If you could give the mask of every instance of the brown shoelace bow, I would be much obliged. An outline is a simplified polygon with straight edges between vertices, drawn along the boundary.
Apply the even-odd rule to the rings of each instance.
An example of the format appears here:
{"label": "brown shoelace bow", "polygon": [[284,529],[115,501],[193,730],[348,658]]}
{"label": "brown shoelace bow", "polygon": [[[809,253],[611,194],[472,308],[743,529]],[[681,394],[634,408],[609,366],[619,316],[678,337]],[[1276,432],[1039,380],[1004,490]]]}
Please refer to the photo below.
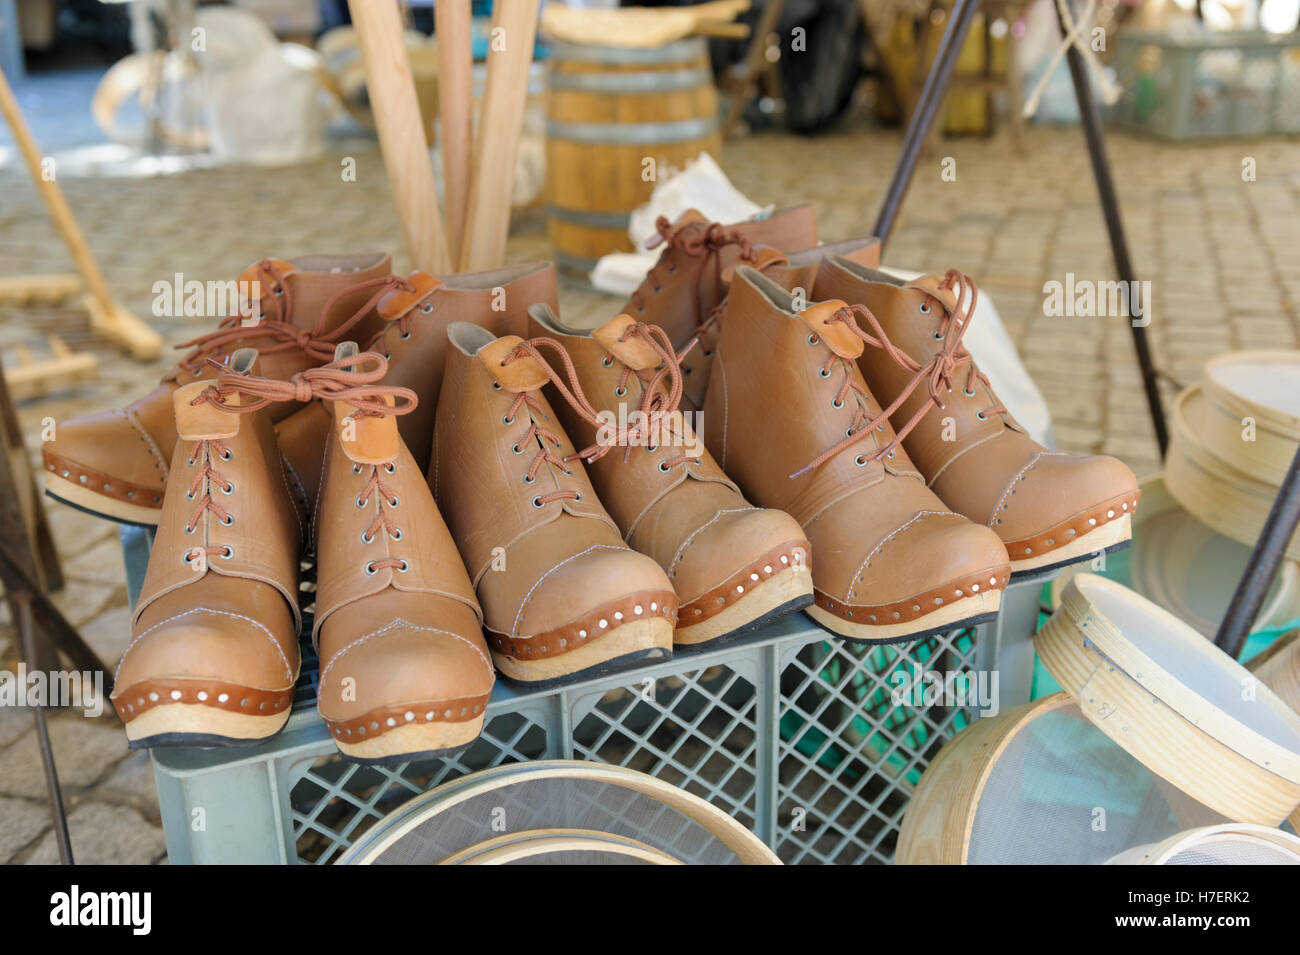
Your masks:
{"label": "brown shoelace bow", "polygon": [[[226,411],[243,414],[254,412],[278,401],[307,401],[317,398],[328,401],[341,401],[353,406],[352,418],[407,414],[414,410],[419,399],[412,389],[377,384],[387,375],[388,363],[380,354],[364,352],[298,373],[286,381],[241,374],[209,358],[210,363],[221,369],[215,382],[191,401],[192,406],[207,402]],[[206,480],[206,489],[185,529],[190,534],[206,510],[212,510],[222,524],[228,527],[234,518],[211,497],[214,486],[227,496],[233,492],[233,485],[216,471],[212,457],[214,450],[220,460],[230,461],[231,451],[221,442],[209,439],[199,441],[189,463],[204,462],[191,485],[188,497],[193,497]],[[371,465],[371,474],[357,501],[361,508],[377,490],[381,499],[377,514],[363,536],[369,544],[381,527],[393,540],[401,540],[402,532],[391,517],[391,510],[399,505],[397,494],[382,478],[380,465]],[[368,573],[389,566],[405,571],[408,565],[404,559],[388,558],[368,563]],[[397,467],[392,461],[381,467],[384,473],[393,474]],[[239,403],[229,401],[235,395],[256,400]],[[361,475],[363,466],[354,463],[353,474]],[[358,366],[373,363],[372,370],[360,370]]]}
{"label": "brown shoelace bow", "polygon": [[[231,350],[232,346],[244,344],[258,348],[260,356],[297,348],[320,362],[332,358],[335,346],[378,302],[393,287],[410,290],[410,285],[404,278],[391,275],[373,279],[339,291],[326,301],[313,330],[298,329],[291,322],[292,291],[284,276],[266,259],[257,265],[260,283],[262,275],[268,277],[274,317],[263,307],[257,323],[245,324],[246,316],[236,314],[221,321],[218,330],[175,346],[194,349],[178,365],[193,374],[214,356]],[[378,289],[367,302],[344,322],[327,334],[324,330],[334,305],[344,296],[371,287]],[[260,300],[266,302],[269,297],[262,295]]]}
{"label": "brown shoelace bow", "polygon": [[[564,463],[576,459],[595,461],[617,446],[624,446],[626,461],[633,446],[644,443],[652,450],[656,448],[647,443],[649,436],[676,433],[672,413],[677,410],[683,393],[680,355],[674,352],[666,332],[657,326],[637,323],[627,326],[619,342],[638,338],[646,342],[661,359],[656,368],[637,371],[623,364],[617,392],[623,394],[631,377],[635,374],[643,387],[638,420],[620,425],[611,441],[595,443],[563,459]],[[600,415],[583,392],[576,370],[563,344],[556,339],[539,337],[520,344],[505,359],[506,364],[525,356],[533,358],[545,372],[560,394],[581,417],[600,430],[608,427],[609,421]],[[564,367],[564,378],[540,353],[539,348],[548,348],[556,352]],[[699,456],[679,455],[660,463],[664,470],[688,461],[699,462]],[[607,352],[602,359],[607,365],[618,359]],[[666,390],[661,386],[666,378],[672,383]],[[541,461],[535,459],[534,465],[540,468]]]}
{"label": "brown shoelace bow", "polygon": [[[727,229],[719,223],[710,223],[706,226],[696,222],[676,226],[663,215],[656,220],[657,234],[646,243],[647,248],[654,248],[663,242],[665,250],[630,299],[638,309],[643,309],[647,285],[654,294],[662,290],[662,275],[675,273],[677,269],[676,252],[680,252],[691,257],[707,256],[713,261],[715,281],[720,285],[722,269],[720,253],[726,246],[737,245],[740,250],[740,260],[749,263],[756,261],[752,244],[735,229]],[[702,308],[700,287],[698,283],[694,290],[693,311],[698,328],[707,317],[701,314]]]}
{"label": "brown shoelace bow", "polygon": [[[921,310],[926,313],[937,305],[943,312],[936,338],[943,340],[943,345],[924,365],[917,362],[891,342],[874,314],[863,305],[853,305],[837,311],[827,322],[842,322],[868,346],[883,349],[896,364],[914,375],[892,403],[859,429],[860,420],[856,417],[845,438],[790,477],[796,477],[818,466],[854,444],[873,429],[880,427],[911,395],[922,382],[927,382],[929,398],[896,433],[892,441],[874,455],[875,460],[892,454],[894,449],[933,408],[946,408],[942,396],[952,390],[954,377],[963,366],[968,370],[963,393],[969,397],[975,394],[974,386],[977,381],[989,386],[989,379],[977,369],[969,352],[961,343],[975,310],[978,292],[974,282],[958,270],[949,270],[939,286],[940,290],[956,289],[955,305],[951,312],[943,301],[928,294]],[[1005,413],[1007,409],[999,403],[976,412],[981,421],[991,414]],[[836,400],[841,404],[848,388],[860,393],[862,389],[846,375],[846,381]],[[858,316],[866,321],[874,334],[868,334],[859,326]],[[827,371],[834,361],[848,362],[832,354],[823,370]],[[864,406],[866,395],[860,394]]]}

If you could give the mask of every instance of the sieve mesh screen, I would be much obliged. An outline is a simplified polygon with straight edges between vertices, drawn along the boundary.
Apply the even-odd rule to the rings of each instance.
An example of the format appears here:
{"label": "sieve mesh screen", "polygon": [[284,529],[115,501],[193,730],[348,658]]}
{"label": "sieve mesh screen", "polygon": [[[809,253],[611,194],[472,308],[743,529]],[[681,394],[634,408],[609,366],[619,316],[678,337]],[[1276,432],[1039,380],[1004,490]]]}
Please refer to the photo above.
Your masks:
{"label": "sieve mesh screen", "polygon": [[1206,838],[1185,849],[1176,852],[1163,864],[1168,865],[1300,865],[1300,853],[1257,837],[1233,833],[1223,833]]}
{"label": "sieve mesh screen", "polygon": [[[584,829],[630,837],[689,864],[740,864],[735,854],[707,828],[676,809],[638,791],[604,782],[574,778],[523,778],[473,796],[427,817],[378,855],[374,864],[430,864],[458,851],[507,833],[546,829]],[[440,805],[430,802],[430,810]]]}
{"label": "sieve mesh screen", "polygon": [[969,864],[1102,864],[1114,855],[1137,845],[1160,841],[1183,829],[1223,821],[1218,815],[1163,782],[1086,719],[1075,705],[1051,709],[1029,721],[1010,739],[992,767],[977,800],[967,859]]}

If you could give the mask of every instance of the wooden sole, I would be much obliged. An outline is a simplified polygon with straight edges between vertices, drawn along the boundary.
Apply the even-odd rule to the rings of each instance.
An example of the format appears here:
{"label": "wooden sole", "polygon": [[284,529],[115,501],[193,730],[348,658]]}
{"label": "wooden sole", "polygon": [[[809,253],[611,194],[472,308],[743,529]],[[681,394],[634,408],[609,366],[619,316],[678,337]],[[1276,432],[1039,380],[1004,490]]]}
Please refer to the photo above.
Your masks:
{"label": "wooden sole", "polygon": [[359,762],[376,763],[404,762],[419,758],[435,758],[449,755],[466,747],[480,736],[484,722],[484,715],[462,722],[435,722],[401,725],[373,738],[355,743],[348,743],[336,740],[336,744],[345,757]]}
{"label": "wooden sole", "polygon": [[282,712],[270,715],[251,715],[193,703],[176,703],[154,707],[127,722],[125,726],[130,748],[135,749],[159,746],[226,746],[249,745],[266,740],[276,735],[288,721],[290,710],[286,707]]}
{"label": "wooden sole", "polygon": [[615,671],[617,662],[627,659],[630,665],[636,665],[650,657],[670,658],[673,641],[673,626],[665,617],[655,617],[626,623],[610,631],[599,639],[557,656],[534,660],[520,660],[494,650],[491,655],[501,675],[517,683],[559,685],[563,682]]}
{"label": "wooden sole", "polygon": [[881,625],[850,623],[814,604],[806,608],[805,612],[823,627],[846,639],[868,643],[890,643],[916,639],[943,630],[958,629],[989,619],[999,611],[1002,594],[1002,590],[988,590],[944,605],[941,609],[904,623]]}
{"label": "wooden sole", "polygon": [[1022,560],[1012,560],[1010,565],[1013,578],[1031,571],[1046,570],[1086,560],[1098,553],[1107,551],[1116,545],[1128,542],[1132,537],[1132,515],[1125,514],[1098,527],[1064,545]]}
{"label": "wooden sole", "polygon": [[798,599],[805,596],[811,603],[813,592],[812,576],[808,565],[790,567],[774,575],[757,587],[750,589],[744,597],[711,618],[700,623],[677,629],[673,635],[673,642],[678,646],[694,647],[729,636],[745,629],[756,621],[763,621],[776,609],[791,604],[791,610],[798,609]]}
{"label": "wooden sole", "polygon": [[160,519],[161,507],[150,507],[117,500],[94,491],[78,483],[67,480],[45,471],[45,493],[52,498],[75,508],[102,518],[128,524],[155,527]]}

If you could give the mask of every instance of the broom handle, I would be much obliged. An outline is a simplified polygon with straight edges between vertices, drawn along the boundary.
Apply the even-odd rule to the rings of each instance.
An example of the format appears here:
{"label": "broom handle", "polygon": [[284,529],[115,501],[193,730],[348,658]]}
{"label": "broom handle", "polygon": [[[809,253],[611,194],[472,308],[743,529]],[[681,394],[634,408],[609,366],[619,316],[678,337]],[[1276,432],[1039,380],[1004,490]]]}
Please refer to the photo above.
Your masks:
{"label": "broom handle", "polygon": [[114,312],[114,303],[105,279],[61,190],[53,178],[47,179],[42,174],[42,156],[4,74],[0,71],[0,110],[8,124],[27,166],[31,178],[74,261],[86,289],[106,315]]}
{"label": "broom handle", "polygon": [[438,0],[434,8],[438,56],[441,143],[442,148],[447,239],[452,259],[459,263],[463,248],[470,182],[470,169],[472,149],[471,95],[472,47],[470,31],[470,0]]}
{"label": "broom handle", "polygon": [[492,19],[492,43],[498,35],[505,43],[504,51],[495,51],[489,46],[486,87],[476,143],[473,176],[467,212],[466,238],[460,261],[461,271],[477,271],[497,267],[503,262],[510,215],[512,189],[517,151],[522,124],[540,0],[496,0]]}
{"label": "broom handle", "polygon": [[453,270],[437,200],[434,176],[405,43],[403,22],[397,4],[391,0],[348,0],[363,59],[368,89],[388,177],[411,266],[429,272],[445,274]]}

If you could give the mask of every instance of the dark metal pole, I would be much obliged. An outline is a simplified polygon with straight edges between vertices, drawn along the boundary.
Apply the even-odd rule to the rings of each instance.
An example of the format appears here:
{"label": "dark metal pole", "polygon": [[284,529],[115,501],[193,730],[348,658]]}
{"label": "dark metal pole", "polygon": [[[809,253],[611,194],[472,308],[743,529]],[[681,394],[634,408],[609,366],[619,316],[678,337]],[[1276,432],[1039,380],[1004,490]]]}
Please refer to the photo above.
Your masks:
{"label": "dark metal pole", "polygon": [[[44,711],[44,703],[33,707],[37,734],[60,862],[65,865],[73,865],[73,859],[69,831]],[[35,666],[37,660],[31,601],[31,595],[26,592],[18,592],[11,595],[18,608],[20,639],[24,660]]]}
{"label": "dark metal pole", "polygon": [[[1087,66],[1080,51],[1072,44],[1067,51],[1067,59],[1074,86],[1078,106],[1118,277],[1132,289],[1137,288],[1121,217],[1105,143],[1101,113],[1094,97]],[[1158,379],[1147,340],[1145,325],[1136,325],[1130,320],[1133,343],[1162,461],[1166,454],[1168,443],[1168,433],[1158,386]],[[1058,6],[1057,13],[1063,35],[1069,32]],[[1065,0],[1073,14],[1074,6],[1071,0]],[[1150,315],[1150,301],[1144,306]]]}
{"label": "dark metal pole", "polygon": [[945,98],[957,60],[980,4],[978,0],[956,0],[950,13],[936,55],[905,131],[902,149],[872,233],[886,246],[913,176],[917,162],[938,111]]}
{"label": "dark metal pole", "polygon": [[1236,659],[1258,615],[1282,560],[1288,543],[1300,522],[1300,449],[1298,449],[1274,501],[1271,510],[1215,637],[1215,645]]}

